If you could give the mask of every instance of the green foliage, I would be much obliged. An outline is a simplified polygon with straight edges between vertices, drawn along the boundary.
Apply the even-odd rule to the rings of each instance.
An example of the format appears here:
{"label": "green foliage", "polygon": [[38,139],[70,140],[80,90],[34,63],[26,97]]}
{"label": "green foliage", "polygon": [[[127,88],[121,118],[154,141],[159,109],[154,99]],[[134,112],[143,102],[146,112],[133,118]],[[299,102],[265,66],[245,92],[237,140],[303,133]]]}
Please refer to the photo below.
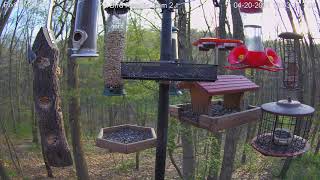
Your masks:
{"label": "green foliage", "polygon": [[123,160],[117,165],[116,169],[121,172],[123,173],[127,173],[128,172],[135,167],[135,160],[131,158],[125,158],[125,160]]}
{"label": "green foliage", "polygon": [[287,178],[285,179],[292,180],[316,180],[320,179],[320,154],[316,155],[314,153],[310,152],[308,153],[307,153],[300,158],[299,157],[294,159],[287,174]]}

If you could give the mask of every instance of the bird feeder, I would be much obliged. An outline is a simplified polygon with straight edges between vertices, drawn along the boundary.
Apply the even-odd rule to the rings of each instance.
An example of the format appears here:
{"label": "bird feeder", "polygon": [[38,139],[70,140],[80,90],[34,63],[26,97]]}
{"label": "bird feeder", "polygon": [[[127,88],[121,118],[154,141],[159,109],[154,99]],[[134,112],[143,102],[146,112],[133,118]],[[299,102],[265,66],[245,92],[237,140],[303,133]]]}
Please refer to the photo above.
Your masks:
{"label": "bird feeder", "polygon": [[277,71],[281,70],[281,61],[276,52],[269,48],[264,49],[263,43],[262,32],[262,28],[261,24],[263,15],[263,0],[238,0],[238,4],[242,20],[244,25],[245,45],[240,46],[233,49],[228,57],[228,61],[230,64],[230,66],[225,67],[232,70],[250,68],[254,68],[271,71]]}
{"label": "bird feeder", "polygon": [[300,47],[301,41],[303,38],[303,36],[295,33],[289,32],[284,32],[279,35],[279,36],[281,40],[281,52],[284,70],[283,71],[283,84],[284,88],[293,90],[298,88],[299,70],[299,65],[298,61],[301,60],[301,54]]}
{"label": "bird feeder", "polygon": [[[178,61],[179,60],[178,47],[178,33],[179,29],[175,27],[172,27],[172,50],[171,52],[172,58],[174,61]],[[177,82],[171,80],[169,90],[169,95],[173,96],[177,96],[182,95],[182,91],[180,91],[177,87]]]}
{"label": "bird feeder", "polygon": [[[260,107],[248,108],[243,107],[243,98],[244,92],[258,89],[260,87],[243,76],[227,75],[220,75],[216,82],[182,82],[178,85],[184,89],[189,89],[191,96],[191,104],[170,105],[170,116],[174,117],[180,121],[185,122],[200,128],[206,129],[212,132],[216,132],[225,129],[235,127],[239,125],[259,120],[260,114]],[[212,101],[212,96],[220,96],[223,95],[223,100],[216,99]]]}
{"label": "bird feeder", "polygon": [[115,152],[127,154],[137,152],[154,147],[156,146],[157,137],[153,128],[144,127],[132,125],[120,125],[122,126],[117,126],[106,128],[102,128],[97,138],[96,142],[96,146],[106,149],[110,150],[111,152]]}
{"label": "bird feeder", "polygon": [[201,38],[193,43],[193,45],[198,47],[200,51],[208,51],[211,49],[215,50],[215,55],[213,58],[213,64],[219,65],[218,64],[218,59],[219,59],[218,55],[218,51],[221,50],[230,50],[243,44],[243,43],[241,40],[227,39],[214,38],[208,37],[204,37],[206,38]]}
{"label": "bird feeder", "polygon": [[86,58],[87,57],[96,57],[98,56],[97,51],[97,14],[99,6],[99,0],[79,0],[77,6],[75,25],[75,30],[73,36],[73,46],[72,53],[71,57],[81,58],[82,57]]}
{"label": "bird feeder", "polygon": [[281,157],[290,157],[297,156],[306,152],[310,148],[310,144],[307,142],[309,130],[310,130],[311,126],[312,117],[315,110],[311,107],[307,105],[301,103],[297,101],[294,101],[289,98],[288,100],[281,100],[277,102],[266,103],[261,106],[262,112],[262,118],[259,126],[258,135],[254,138],[252,142],[252,146],[259,152],[266,156]]}
{"label": "bird feeder", "polygon": [[120,96],[125,94],[124,89],[124,83],[121,77],[121,63],[125,57],[125,48],[126,34],[127,18],[127,14],[129,10],[129,6],[115,6],[107,7],[106,10],[108,16],[106,24],[107,28],[106,39],[107,39],[106,43],[105,56],[104,75],[105,85],[104,95],[109,96]]}

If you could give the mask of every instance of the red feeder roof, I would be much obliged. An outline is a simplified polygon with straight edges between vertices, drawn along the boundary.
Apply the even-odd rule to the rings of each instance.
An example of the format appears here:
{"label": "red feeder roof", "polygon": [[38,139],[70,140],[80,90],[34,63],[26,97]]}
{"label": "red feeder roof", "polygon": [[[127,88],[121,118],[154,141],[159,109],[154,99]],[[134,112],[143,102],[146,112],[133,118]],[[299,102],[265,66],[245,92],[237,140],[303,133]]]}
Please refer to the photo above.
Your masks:
{"label": "red feeder roof", "polygon": [[[194,82],[193,85],[206,93],[211,96],[238,93],[256,90],[260,87],[245,77],[244,76],[236,75],[219,75],[217,81],[213,82]],[[183,85],[182,84],[182,89],[183,87]],[[184,86],[184,87],[188,87],[186,86]]]}

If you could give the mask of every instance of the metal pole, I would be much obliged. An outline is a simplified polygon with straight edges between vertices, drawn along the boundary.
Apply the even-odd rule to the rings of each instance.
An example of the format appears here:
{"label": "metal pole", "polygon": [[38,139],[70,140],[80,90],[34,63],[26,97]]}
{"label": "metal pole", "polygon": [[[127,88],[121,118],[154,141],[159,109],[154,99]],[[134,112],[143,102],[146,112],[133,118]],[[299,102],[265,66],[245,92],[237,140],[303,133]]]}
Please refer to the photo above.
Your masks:
{"label": "metal pole", "polygon": [[[159,96],[158,111],[157,134],[157,146],[156,150],[155,173],[155,180],[164,180],[165,174],[166,153],[167,145],[168,122],[169,100],[169,82],[159,82]],[[164,5],[162,10],[163,16],[162,20],[161,43],[161,50],[160,61],[169,61],[171,58],[171,45],[172,41],[171,37],[172,25],[171,12],[172,14],[171,4],[171,0],[167,0],[165,5]]]}

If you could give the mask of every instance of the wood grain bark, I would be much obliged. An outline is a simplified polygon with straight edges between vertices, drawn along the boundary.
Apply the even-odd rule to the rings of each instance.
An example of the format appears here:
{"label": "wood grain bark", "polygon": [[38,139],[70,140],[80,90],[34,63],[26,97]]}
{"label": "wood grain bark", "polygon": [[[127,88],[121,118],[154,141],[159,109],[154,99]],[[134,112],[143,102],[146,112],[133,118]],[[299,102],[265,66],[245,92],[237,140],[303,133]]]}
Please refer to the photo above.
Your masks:
{"label": "wood grain bark", "polygon": [[45,28],[41,28],[37,35],[33,46],[33,50],[37,56],[36,60],[33,64],[34,79],[33,83],[35,108],[38,118],[39,129],[43,148],[43,152],[49,166],[59,167],[63,167],[72,165],[72,160],[71,155],[65,135],[63,123],[59,83],[58,74],[59,52],[57,47],[50,39],[48,30]]}

